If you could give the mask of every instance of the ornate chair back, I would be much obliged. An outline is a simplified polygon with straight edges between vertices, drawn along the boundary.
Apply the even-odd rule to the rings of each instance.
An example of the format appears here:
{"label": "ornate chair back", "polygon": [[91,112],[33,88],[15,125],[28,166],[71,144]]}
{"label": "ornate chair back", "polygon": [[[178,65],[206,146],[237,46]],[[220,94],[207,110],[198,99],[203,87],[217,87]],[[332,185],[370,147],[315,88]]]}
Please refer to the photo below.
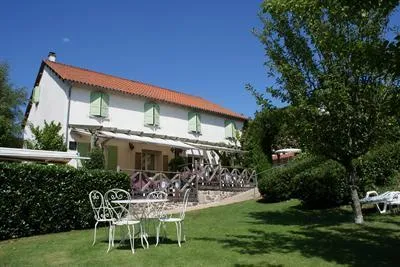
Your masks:
{"label": "ornate chair back", "polygon": [[96,221],[97,221],[101,220],[102,216],[103,213],[104,215],[104,200],[103,196],[100,191],[94,190],[89,193],[89,198],[92,209],[94,213],[94,217]]}
{"label": "ornate chair back", "polygon": [[128,200],[132,199],[130,193],[122,189],[111,189],[106,192],[104,196],[105,204],[105,205],[111,209],[116,217],[116,219],[120,220],[127,217],[130,213],[129,210],[130,204],[128,203],[116,203],[112,201],[119,200]]}
{"label": "ornate chair back", "polygon": [[187,206],[190,193],[190,189],[191,191],[190,187],[188,190],[187,188],[184,194],[182,210],[181,209],[180,216],[181,220],[184,220],[185,216],[185,213]]}
{"label": "ornate chair back", "polygon": [[[161,202],[157,203],[148,203],[146,216],[149,218],[160,218],[164,216],[164,214],[165,202]],[[154,191],[149,194],[148,193],[147,199],[158,199],[162,200],[164,199],[168,199],[168,195],[166,192],[162,191]]]}

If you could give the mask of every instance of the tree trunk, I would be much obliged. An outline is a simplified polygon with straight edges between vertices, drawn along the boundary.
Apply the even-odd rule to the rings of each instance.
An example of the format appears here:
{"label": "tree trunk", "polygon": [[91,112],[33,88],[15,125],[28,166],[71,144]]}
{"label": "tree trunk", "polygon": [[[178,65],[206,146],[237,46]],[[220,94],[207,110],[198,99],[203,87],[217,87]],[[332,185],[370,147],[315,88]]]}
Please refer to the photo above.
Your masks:
{"label": "tree trunk", "polygon": [[349,176],[349,180],[350,190],[352,202],[352,206],[354,217],[355,223],[358,224],[363,224],[363,222],[364,222],[360,203],[356,185],[357,178],[357,174],[355,169],[353,165],[351,163],[348,169],[347,167],[347,169]]}
{"label": "tree trunk", "polygon": [[351,190],[352,208],[353,210],[355,222],[357,224],[361,224],[364,222],[362,212],[360,203],[357,190],[355,186],[352,185],[350,186]]}

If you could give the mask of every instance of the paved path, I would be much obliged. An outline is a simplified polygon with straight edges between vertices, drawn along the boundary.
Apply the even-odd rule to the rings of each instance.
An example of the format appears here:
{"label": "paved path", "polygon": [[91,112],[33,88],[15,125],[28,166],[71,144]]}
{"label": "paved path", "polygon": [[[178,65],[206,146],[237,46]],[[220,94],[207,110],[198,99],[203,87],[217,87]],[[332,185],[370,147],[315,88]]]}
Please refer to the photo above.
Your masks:
{"label": "paved path", "polygon": [[[219,201],[204,204],[200,204],[193,206],[187,207],[186,211],[190,211],[203,209],[213,207],[226,205],[253,199],[258,199],[261,197],[259,192],[257,188],[253,189],[251,189],[247,191],[239,193],[231,197],[226,198]],[[167,212],[168,214],[177,213],[181,212],[181,207],[178,207],[180,208],[169,210]]]}

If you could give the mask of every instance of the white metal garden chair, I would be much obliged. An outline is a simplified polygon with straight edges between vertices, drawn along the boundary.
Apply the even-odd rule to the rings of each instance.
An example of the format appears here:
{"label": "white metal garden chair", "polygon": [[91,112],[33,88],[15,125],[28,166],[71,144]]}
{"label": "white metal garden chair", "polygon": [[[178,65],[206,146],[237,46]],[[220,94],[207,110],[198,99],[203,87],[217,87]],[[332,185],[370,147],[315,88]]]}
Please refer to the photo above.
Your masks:
{"label": "white metal garden chair", "polygon": [[130,200],[131,198],[130,194],[126,191],[122,189],[112,189],[107,191],[104,196],[105,200],[105,204],[113,211],[113,220],[110,228],[109,237],[109,244],[107,252],[114,246],[115,232],[116,226],[122,226],[126,225],[128,229],[128,233],[130,241],[131,249],[132,253],[134,253],[134,245],[135,229],[135,225],[140,225],[140,235],[141,241],[143,248],[146,248],[143,241],[144,234],[141,222],[141,214],[134,213],[134,210],[130,209],[130,203],[116,203],[112,201],[125,200]]}
{"label": "white metal garden chair", "polygon": [[[170,215],[163,214],[165,213],[160,214],[159,223],[157,228],[156,239],[156,246],[158,245],[159,241],[160,228],[163,226],[165,231],[165,223],[175,223],[176,226],[178,243],[179,247],[181,247],[182,232],[184,224],[185,214],[186,209],[190,192],[190,189],[187,189],[184,194],[181,211],[178,217],[173,217]],[[183,240],[186,241],[186,238],[184,232],[183,235]]]}
{"label": "white metal garden chair", "polygon": [[94,217],[96,221],[94,231],[94,238],[92,246],[93,245],[94,245],[96,241],[96,236],[97,226],[99,222],[101,222],[108,223],[110,228],[111,227],[113,220],[113,213],[111,209],[105,206],[104,201],[103,195],[98,191],[94,190],[89,193],[89,198],[93,212],[94,212]]}

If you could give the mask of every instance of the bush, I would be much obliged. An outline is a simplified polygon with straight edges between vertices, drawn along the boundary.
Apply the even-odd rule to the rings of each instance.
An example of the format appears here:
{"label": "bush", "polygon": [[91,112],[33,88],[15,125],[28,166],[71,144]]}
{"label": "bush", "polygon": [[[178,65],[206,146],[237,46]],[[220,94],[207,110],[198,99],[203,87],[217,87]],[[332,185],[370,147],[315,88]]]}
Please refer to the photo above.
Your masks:
{"label": "bush", "polygon": [[291,161],[287,164],[283,166],[270,169],[270,170],[258,177],[258,187],[261,194],[266,201],[273,202],[287,200],[293,197],[296,197],[296,189],[292,180],[298,174],[324,161],[322,158],[320,158],[304,154]]}
{"label": "bush", "polygon": [[309,208],[323,208],[334,207],[346,203],[350,200],[348,186],[346,182],[346,172],[343,166],[332,160],[328,160],[309,169],[304,170],[293,178],[293,186],[295,189],[295,195],[301,200],[303,204]]}
{"label": "bush", "polygon": [[90,159],[86,161],[83,162],[83,166],[87,169],[92,170],[97,170],[95,169],[101,170],[105,168],[105,162],[103,150],[100,148],[95,148],[91,150],[89,154]]}
{"label": "bush", "polygon": [[395,143],[385,144],[377,148],[372,150],[358,160],[356,163],[357,172],[360,179],[359,183],[360,193],[364,194],[366,191],[373,190],[381,191],[385,189],[382,188],[394,190],[397,185],[398,188],[400,167],[400,142]]}
{"label": "bush", "polygon": [[48,233],[93,227],[94,223],[93,212],[90,205],[88,195],[91,190],[98,190],[103,193],[112,188],[130,189],[130,178],[125,174],[111,171],[74,169],[68,166],[8,163],[0,162],[0,222],[0,239],[4,239]]}
{"label": "bush", "polygon": [[168,166],[169,171],[175,172],[180,171],[184,168],[185,164],[185,160],[184,158],[180,156],[176,156],[169,161]]}

